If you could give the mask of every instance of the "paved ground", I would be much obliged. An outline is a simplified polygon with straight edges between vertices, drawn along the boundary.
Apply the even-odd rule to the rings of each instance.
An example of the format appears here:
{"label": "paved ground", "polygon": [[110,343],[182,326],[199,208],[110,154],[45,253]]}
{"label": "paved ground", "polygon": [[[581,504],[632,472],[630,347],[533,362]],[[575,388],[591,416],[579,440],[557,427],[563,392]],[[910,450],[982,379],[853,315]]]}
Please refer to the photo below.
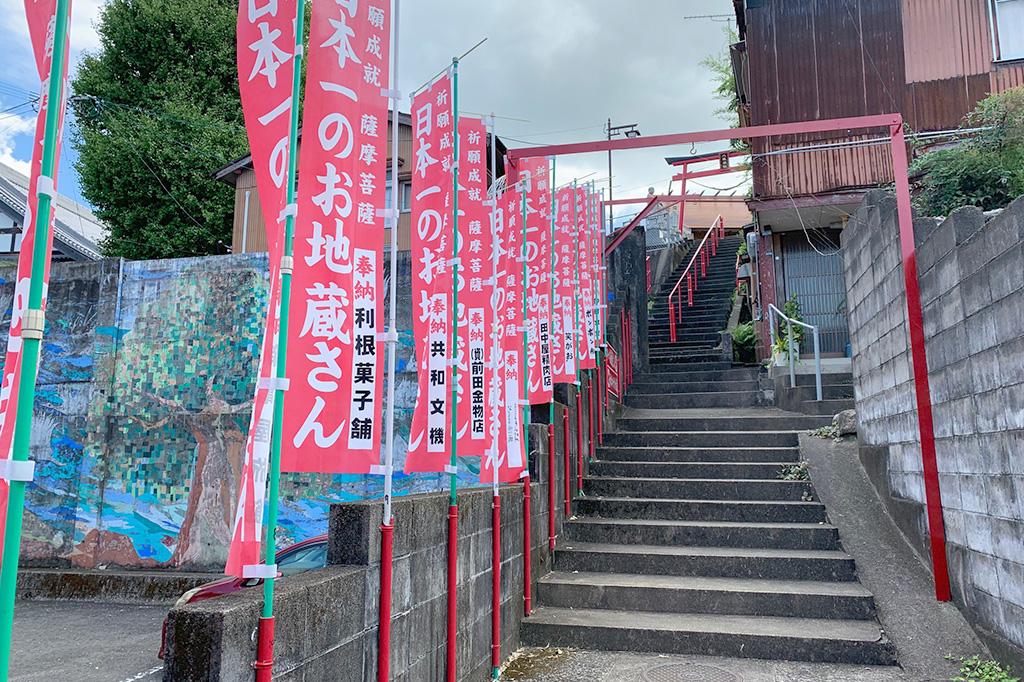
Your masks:
{"label": "paved ground", "polygon": [[822,682],[910,682],[915,678],[908,677],[898,668],[798,663],[711,657],[581,651],[561,649],[524,649],[519,657],[503,671],[502,680],[521,682]]}
{"label": "paved ground", "polygon": [[167,606],[145,606],[59,601],[19,601],[16,606],[11,671],[11,682],[74,680],[78,682],[151,682],[161,679],[162,664],[157,657],[162,621],[167,612]]}
{"label": "paved ground", "polygon": [[988,657],[988,652],[954,604],[935,601],[934,582],[929,568],[910,545],[887,512],[859,461],[856,439],[848,437],[839,442],[801,435],[801,454],[809,463],[810,474],[815,488],[827,508],[830,521],[838,528],[844,549],[855,558],[860,582],[874,594],[881,624],[897,648],[897,658],[912,680],[949,680],[957,667],[945,659],[945,655],[968,656],[976,654]]}

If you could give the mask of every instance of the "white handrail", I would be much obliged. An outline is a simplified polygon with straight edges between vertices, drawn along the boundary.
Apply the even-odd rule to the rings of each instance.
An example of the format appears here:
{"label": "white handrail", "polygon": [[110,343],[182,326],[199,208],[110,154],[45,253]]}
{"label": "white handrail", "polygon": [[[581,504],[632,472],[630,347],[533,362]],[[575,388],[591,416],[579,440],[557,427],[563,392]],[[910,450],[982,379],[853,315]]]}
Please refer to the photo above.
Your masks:
{"label": "white handrail", "polygon": [[792,326],[794,323],[805,328],[812,330],[814,348],[816,383],[816,401],[822,401],[821,361],[820,354],[819,331],[818,327],[790,317],[780,310],[773,304],[768,305],[771,342],[774,348],[777,336],[775,329],[775,314],[787,322],[787,343],[789,359],[789,365],[791,384],[791,388],[796,388],[795,375]]}

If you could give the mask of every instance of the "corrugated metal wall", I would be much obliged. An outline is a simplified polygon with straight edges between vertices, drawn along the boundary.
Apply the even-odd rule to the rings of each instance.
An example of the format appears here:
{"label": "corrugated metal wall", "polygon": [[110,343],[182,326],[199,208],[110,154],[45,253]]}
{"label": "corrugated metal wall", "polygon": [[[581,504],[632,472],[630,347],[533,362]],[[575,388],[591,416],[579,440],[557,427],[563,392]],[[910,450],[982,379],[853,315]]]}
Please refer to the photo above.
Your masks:
{"label": "corrugated metal wall", "polygon": [[[912,129],[920,131],[956,128],[977,102],[989,94],[1024,84],[1024,67],[1018,63],[993,64],[987,0],[766,0],[746,10],[746,53],[749,64],[752,125],[885,113],[900,111]],[[763,198],[810,194],[891,183],[891,164],[886,146],[830,150],[764,159],[754,169],[755,194]],[[754,153],[853,137],[822,136],[754,141]]]}
{"label": "corrugated metal wall", "polygon": [[[843,354],[849,337],[846,315],[846,293],[839,244],[839,230],[817,230],[812,237],[817,250],[812,247],[804,233],[787,233],[780,235],[783,253],[782,259],[784,300],[795,295],[801,307],[803,321],[819,327],[822,353]],[[813,352],[813,341],[808,333],[801,345],[801,354]]]}

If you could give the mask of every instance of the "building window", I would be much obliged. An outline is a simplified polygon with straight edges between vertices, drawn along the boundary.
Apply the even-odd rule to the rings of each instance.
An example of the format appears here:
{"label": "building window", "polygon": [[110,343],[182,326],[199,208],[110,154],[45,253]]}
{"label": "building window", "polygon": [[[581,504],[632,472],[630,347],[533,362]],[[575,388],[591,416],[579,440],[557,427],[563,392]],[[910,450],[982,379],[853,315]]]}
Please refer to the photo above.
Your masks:
{"label": "building window", "polygon": [[1024,0],[991,0],[993,39],[993,47],[996,60],[1003,60],[1024,59]]}
{"label": "building window", "polygon": [[[400,194],[399,199],[399,209],[401,213],[411,212],[411,207],[412,185],[410,180],[399,180],[399,187]],[[391,206],[391,201],[392,188],[391,181],[391,173],[389,169],[386,175],[385,206]]]}

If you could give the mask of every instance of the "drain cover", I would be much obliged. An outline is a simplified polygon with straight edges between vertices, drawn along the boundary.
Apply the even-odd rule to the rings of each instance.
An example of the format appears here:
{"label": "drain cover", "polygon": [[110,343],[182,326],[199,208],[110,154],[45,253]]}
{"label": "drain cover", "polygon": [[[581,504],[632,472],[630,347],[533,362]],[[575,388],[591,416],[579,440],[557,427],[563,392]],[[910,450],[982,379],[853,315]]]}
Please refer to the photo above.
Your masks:
{"label": "drain cover", "polygon": [[679,663],[658,666],[647,671],[644,677],[645,682],[741,682],[739,677],[725,670],[713,666]]}

